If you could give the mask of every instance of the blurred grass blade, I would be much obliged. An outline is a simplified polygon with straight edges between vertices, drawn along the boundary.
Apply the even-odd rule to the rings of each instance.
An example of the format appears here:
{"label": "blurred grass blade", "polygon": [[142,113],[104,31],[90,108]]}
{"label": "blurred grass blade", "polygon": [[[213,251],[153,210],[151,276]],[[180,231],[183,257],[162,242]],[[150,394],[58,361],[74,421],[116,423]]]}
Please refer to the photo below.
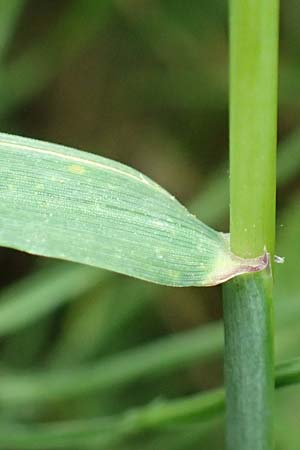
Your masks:
{"label": "blurred grass blade", "polygon": [[[6,66],[1,68],[0,75],[0,94],[2,100],[0,106],[0,115],[4,115],[23,104],[35,95],[53,79],[57,73],[75,58],[93,39],[104,26],[110,13],[111,0],[104,0],[100,2],[97,0],[91,0],[87,2],[83,0],[75,0],[50,31],[45,33],[44,38],[39,36],[31,47]],[[6,2],[2,1],[8,5],[11,3],[16,3],[16,0],[10,0]]]}
{"label": "blurred grass blade", "polygon": [[162,292],[158,287],[148,283],[141,283],[131,279],[120,280],[116,283],[110,283],[107,290],[103,288],[100,295],[99,290],[93,291],[92,299],[84,297],[81,302],[76,304],[67,314],[67,316],[60,339],[51,354],[51,366],[64,366],[88,360],[93,356],[97,355],[97,357],[111,351],[123,345],[126,338],[126,329],[131,328],[133,319],[142,313],[154,298],[157,299],[157,295]]}
{"label": "blurred grass blade", "polygon": [[109,445],[121,443],[127,437],[146,431],[158,429],[162,427],[192,421],[196,418],[204,421],[224,410],[224,394],[222,388],[205,394],[196,395],[192,397],[167,401],[155,401],[151,404],[137,409],[133,409],[116,416],[88,419],[57,423],[28,426],[17,424],[5,424],[0,427],[0,447],[6,450],[13,449],[40,449],[78,448],[79,445],[107,449]]}
{"label": "blurred grass blade", "polygon": [[4,56],[7,48],[14,33],[16,24],[22,10],[25,0],[14,0],[4,1],[2,0],[0,4],[0,63],[2,63],[3,56]]}
{"label": "blurred grass blade", "polygon": [[300,154],[299,150],[300,142],[300,129],[298,128],[285,138],[282,143],[279,144],[279,150],[277,160],[277,182],[279,185],[284,183],[288,181],[299,174]]}
{"label": "blurred grass blade", "polygon": [[300,382],[300,358],[294,358],[296,359],[286,361],[279,364],[278,364],[276,372],[276,386],[281,387],[290,385],[295,384]]}
{"label": "blurred grass blade", "polygon": [[277,300],[275,314],[275,324],[283,323],[290,332],[290,344],[289,348],[293,351],[298,353],[298,342],[295,336],[295,332],[290,329],[290,323],[300,321],[300,309],[299,294],[300,290],[299,267],[300,242],[299,235],[300,211],[299,207],[300,201],[300,190],[290,200],[288,205],[279,218],[278,237],[277,253],[285,258],[284,264],[275,265],[275,296]]}
{"label": "blurred grass blade", "polygon": [[[95,363],[70,369],[36,371],[29,374],[25,372],[2,372],[0,376],[0,405],[4,406],[13,405],[29,404],[32,406],[36,404],[44,404],[82,396],[90,393],[101,392],[134,382],[139,379],[169,373],[175,370],[182,369],[195,362],[206,362],[220,356],[223,349],[223,334],[222,323],[216,322],[199,328],[158,339],[154,342],[112,356],[106,357]],[[285,336],[286,332],[298,330],[298,317],[296,321],[288,330],[279,328],[278,340]],[[283,347],[280,352],[286,353]]]}
{"label": "blurred grass blade", "polygon": [[175,369],[181,369],[194,361],[206,360],[220,354],[223,347],[223,340],[222,327],[218,323],[159,339],[155,342],[111,356],[104,358],[98,362],[85,366],[81,366],[70,369],[35,372],[30,374],[20,373],[2,372],[0,376],[0,405],[31,403],[29,404],[52,402],[85,394],[103,391],[134,381],[142,377],[147,377],[170,372]]}
{"label": "blurred grass blade", "polygon": [[[79,445],[97,445],[97,448],[107,448],[110,444],[119,442],[131,435],[150,430],[160,429],[162,427],[171,425],[176,426],[193,422],[195,420],[199,423],[220,414],[224,409],[224,390],[220,388],[208,392],[180,399],[165,401],[156,401],[149,405],[127,411],[122,414],[114,416],[48,424],[44,424],[27,426],[18,424],[1,424],[0,447],[7,450],[12,449],[46,449],[73,448]],[[300,382],[300,358],[279,365],[276,370],[276,388]]]}
{"label": "blurred grass blade", "polygon": [[206,286],[218,284],[239,274],[263,269],[267,264],[266,256],[245,260],[230,254],[228,238],[205,225],[194,217],[164,189],[137,171],[114,161],[62,146],[1,133],[0,138],[0,245],[14,248],[35,254],[78,262],[115,271],[156,283],[173,286]]}
{"label": "blurred grass blade", "polygon": [[32,322],[75,297],[78,296],[97,285],[108,273],[99,270],[99,269],[67,263],[60,262],[42,269],[1,292],[0,297],[0,336],[17,331],[24,326]]}

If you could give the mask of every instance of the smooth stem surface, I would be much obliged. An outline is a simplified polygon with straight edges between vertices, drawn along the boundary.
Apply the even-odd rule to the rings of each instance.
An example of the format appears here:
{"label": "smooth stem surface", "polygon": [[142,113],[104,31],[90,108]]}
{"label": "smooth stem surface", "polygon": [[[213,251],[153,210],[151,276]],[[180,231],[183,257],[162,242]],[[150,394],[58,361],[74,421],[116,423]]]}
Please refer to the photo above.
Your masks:
{"label": "smooth stem surface", "polygon": [[227,442],[228,450],[266,450],[273,449],[273,402],[274,380],[273,355],[273,327],[272,322],[273,316],[269,274],[254,274],[252,275],[238,277],[224,286],[224,312],[225,334],[225,363]]}
{"label": "smooth stem surface", "polygon": [[[278,14],[278,0],[231,0],[230,5],[230,226],[232,251],[242,257],[253,257],[263,253],[265,247],[272,258],[274,251],[275,231],[276,139],[277,78]],[[226,403],[226,437],[228,450],[271,450],[273,446],[273,394],[274,390],[272,277],[270,269],[264,273],[242,276],[226,284],[224,288],[225,365]]]}
{"label": "smooth stem surface", "polygon": [[230,221],[231,243],[233,252],[243,257],[254,257],[262,254],[265,245],[270,253],[274,252],[275,229],[276,137],[277,87],[277,57],[278,35],[278,0],[231,0],[230,5]]}

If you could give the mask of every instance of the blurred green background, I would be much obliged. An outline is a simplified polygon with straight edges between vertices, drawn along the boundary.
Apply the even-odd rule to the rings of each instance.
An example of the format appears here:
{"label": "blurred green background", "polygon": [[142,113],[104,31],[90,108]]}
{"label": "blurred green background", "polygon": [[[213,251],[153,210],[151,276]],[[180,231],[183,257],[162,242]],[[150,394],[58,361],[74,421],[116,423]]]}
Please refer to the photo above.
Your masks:
{"label": "blurred green background", "polygon": [[[0,0],[0,109],[1,131],[61,143],[121,161],[145,173],[171,192],[203,221],[222,231],[228,231],[228,51],[227,3],[219,0],[183,2],[179,0]],[[33,427],[42,422],[64,422],[79,419],[107,418],[147,404],[194,394],[223,384],[222,365],[222,318],[220,288],[170,288],[155,286],[123,276],[59,261],[52,261],[0,248],[1,284],[0,299],[0,448],[7,448],[1,441],[1,426],[23,424]],[[287,258],[285,264],[276,268],[276,361],[300,355],[300,279],[299,274],[300,234],[300,133],[299,129],[300,101],[300,5],[296,0],[291,0],[281,5],[281,23],[279,85],[278,221],[277,253]],[[223,415],[198,423],[196,418],[139,432],[123,432],[113,427],[95,438],[92,431],[85,430],[83,442],[47,444],[34,435],[31,443],[8,448],[72,448],[182,450],[223,449]],[[300,446],[300,387],[294,386],[276,393],[276,449],[298,450]],[[48,374],[51,382],[38,378]],[[62,374],[67,374],[68,381],[62,381]]]}

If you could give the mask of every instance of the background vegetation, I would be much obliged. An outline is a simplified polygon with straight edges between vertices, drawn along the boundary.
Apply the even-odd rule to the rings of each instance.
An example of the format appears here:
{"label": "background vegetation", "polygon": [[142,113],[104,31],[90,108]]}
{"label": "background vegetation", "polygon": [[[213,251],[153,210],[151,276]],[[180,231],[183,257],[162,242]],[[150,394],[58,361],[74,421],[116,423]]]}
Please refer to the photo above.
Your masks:
{"label": "background vegetation", "polygon": [[[1,131],[30,136],[84,149],[129,164],[148,175],[175,195],[205,222],[223,231],[228,231],[228,57],[227,12],[225,2],[219,0],[182,2],[178,0],[95,0],[49,1],[11,0],[0,2],[0,103]],[[222,341],[220,288],[174,288],[159,287],[103,271],[57,261],[50,261],[2,248],[0,252],[1,279],[0,310],[1,359],[0,366],[0,417],[3,430],[0,447],[7,449],[6,432],[11,435],[23,432],[20,423],[33,427],[32,436],[27,436],[28,448],[76,448],[192,450],[198,448],[221,449],[223,444],[223,415],[198,423],[192,416],[189,421],[144,427],[142,419],[134,421],[134,412],[118,415],[149,403],[154,407],[167,399],[182,397],[222,385]],[[300,282],[298,271],[300,245],[299,232],[300,102],[298,91],[300,68],[298,57],[300,49],[299,6],[295,0],[282,2],[281,21],[279,88],[278,223],[277,254],[286,257],[286,264],[277,268],[275,296],[276,302],[276,361],[299,356]],[[277,449],[299,449],[300,386],[293,386],[276,392],[276,429]],[[66,439],[55,440],[56,433],[67,429],[53,424],[53,441],[35,426],[43,422],[64,422],[78,419],[88,422],[75,422]],[[80,431],[80,423],[83,428],[81,436],[70,441],[70,434]],[[17,447],[16,441],[9,448],[24,448],[24,436]],[[107,416],[121,418],[107,422]],[[144,423],[152,421],[144,414]]]}

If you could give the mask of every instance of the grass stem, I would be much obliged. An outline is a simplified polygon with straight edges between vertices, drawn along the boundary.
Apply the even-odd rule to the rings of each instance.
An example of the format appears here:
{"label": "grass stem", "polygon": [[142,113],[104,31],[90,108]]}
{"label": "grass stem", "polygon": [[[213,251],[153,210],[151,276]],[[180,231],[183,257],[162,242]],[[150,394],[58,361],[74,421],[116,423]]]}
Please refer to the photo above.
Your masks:
{"label": "grass stem", "polygon": [[[230,0],[230,226],[232,251],[242,257],[254,257],[262,254],[265,248],[273,259],[275,240],[276,154],[277,108],[277,58],[278,36],[278,0]],[[271,450],[273,446],[273,397],[274,389],[272,275],[271,268],[263,273],[242,276],[224,285],[225,369],[226,399],[226,437],[228,450]]]}

